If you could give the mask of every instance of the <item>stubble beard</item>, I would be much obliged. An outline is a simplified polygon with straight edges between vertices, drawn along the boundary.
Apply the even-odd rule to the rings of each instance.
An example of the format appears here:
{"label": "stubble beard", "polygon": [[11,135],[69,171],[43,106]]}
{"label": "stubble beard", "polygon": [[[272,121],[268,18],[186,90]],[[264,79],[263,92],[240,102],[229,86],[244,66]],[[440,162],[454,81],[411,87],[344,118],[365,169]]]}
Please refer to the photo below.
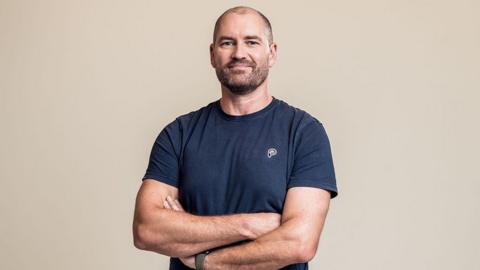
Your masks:
{"label": "stubble beard", "polygon": [[252,92],[256,89],[267,79],[269,71],[267,64],[260,66],[251,66],[252,70],[250,72],[243,70],[238,71],[234,70],[228,68],[228,64],[225,68],[216,69],[216,74],[218,79],[223,86],[228,89],[232,93],[236,95],[244,95],[248,94]]}

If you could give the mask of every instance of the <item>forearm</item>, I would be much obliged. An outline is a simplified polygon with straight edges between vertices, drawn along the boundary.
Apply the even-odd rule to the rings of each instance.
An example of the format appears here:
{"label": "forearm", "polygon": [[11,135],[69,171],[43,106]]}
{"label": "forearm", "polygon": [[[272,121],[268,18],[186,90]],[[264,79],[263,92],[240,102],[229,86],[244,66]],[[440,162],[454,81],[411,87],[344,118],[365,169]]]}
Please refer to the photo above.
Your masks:
{"label": "forearm", "polygon": [[141,240],[140,248],[152,251],[173,257],[181,257],[193,255],[202,251],[248,239],[253,236],[249,230],[249,219],[253,218],[247,214],[242,214],[219,216],[198,216],[187,213],[164,209],[159,209],[156,215],[151,215],[148,219],[134,224]]}
{"label": "forearm", "polygon": [[226,248],[220,249],[210,253],[205,260],[204,269],[209,270],[214,270],[218,269],[227,270],[240,269],[245,270],[249,269],[262,270],[279,269],[288,265],[292,264],[305,262],[309,260],[313,257],[311,249],[305,243],[300,240],[305,237],[299,234],[298,223],[287,221],[275,230],[268,233],[251,242],[244,244]]}

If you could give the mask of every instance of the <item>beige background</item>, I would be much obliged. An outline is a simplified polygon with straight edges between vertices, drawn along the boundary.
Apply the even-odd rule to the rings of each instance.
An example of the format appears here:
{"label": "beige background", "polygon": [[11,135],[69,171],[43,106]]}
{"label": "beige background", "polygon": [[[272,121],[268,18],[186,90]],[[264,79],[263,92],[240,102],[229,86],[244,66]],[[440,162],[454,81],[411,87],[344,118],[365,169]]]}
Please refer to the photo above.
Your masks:
{"label": "beige background", "polygon": [[255,1],[195,1],[174,3],[158,1],[57,0],[33,1],[0,0],[0,215],[0,269],[167,269],[168,257],[135,249],[132,241],[131,226],[135,196],[146,168],[149,151],[159,131],[177,116],[197,109],[220,97],[219,84],[209,63],[208,50],[215,19],[227,8],[240,4],[250,5],[264,12],[271,20],[279,50],[279,61],[271,71],[270,88],[273,95],[309,112],[323,122],[331,141],[340,196],[333,200],[317,254],[310,269],[467,269],[480,269],[480,204],[479,165],[480,16],[480,2],[475,0],[439,1],[354,1]]}

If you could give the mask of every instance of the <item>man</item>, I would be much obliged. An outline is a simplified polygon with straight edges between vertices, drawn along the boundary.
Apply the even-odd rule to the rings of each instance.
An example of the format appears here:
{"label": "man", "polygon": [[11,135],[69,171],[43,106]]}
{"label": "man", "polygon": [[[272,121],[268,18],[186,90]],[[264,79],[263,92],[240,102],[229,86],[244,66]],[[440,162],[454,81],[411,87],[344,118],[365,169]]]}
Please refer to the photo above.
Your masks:
{"label": "man", "polygon": [[268,19],[256,10],[246,7],[236,7],[226,11],[217,20],[210,49],[211,63],[221,84],[222,97],[200,109],[178,117],[164,128],[157,138],[153,146],[148,167],[137,197],[133,227],[134,243],[137,248],[170,256],[170,269],[308,269],[308,262],[314,257],[327,213],[330,199],[338,195],[329,141],[322,124],[303,110],[293,107],[269,94],[267,76],[277,57],[277,46],[273,41],[272,31]]}

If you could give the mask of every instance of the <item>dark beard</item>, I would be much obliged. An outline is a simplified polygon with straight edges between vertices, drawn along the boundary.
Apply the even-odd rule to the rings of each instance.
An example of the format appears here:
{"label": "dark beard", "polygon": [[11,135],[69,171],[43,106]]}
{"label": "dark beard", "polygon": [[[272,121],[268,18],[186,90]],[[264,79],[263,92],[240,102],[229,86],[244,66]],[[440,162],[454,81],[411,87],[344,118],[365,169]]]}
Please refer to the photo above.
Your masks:
{"label": "dark beard", "polygon": [[253,69],[249,76],[248,76],[244,82],[235,82],[230,76],[233,72],[228,70],[228,66],[224,69],[216,69],[216,74],[218,79],[223,86],[230,90],[233,94],[238,95],[245,95],[254,91],[260,85],[265,81],[268,76],[269,70],[268,68],[261,68],[253,67]]}

